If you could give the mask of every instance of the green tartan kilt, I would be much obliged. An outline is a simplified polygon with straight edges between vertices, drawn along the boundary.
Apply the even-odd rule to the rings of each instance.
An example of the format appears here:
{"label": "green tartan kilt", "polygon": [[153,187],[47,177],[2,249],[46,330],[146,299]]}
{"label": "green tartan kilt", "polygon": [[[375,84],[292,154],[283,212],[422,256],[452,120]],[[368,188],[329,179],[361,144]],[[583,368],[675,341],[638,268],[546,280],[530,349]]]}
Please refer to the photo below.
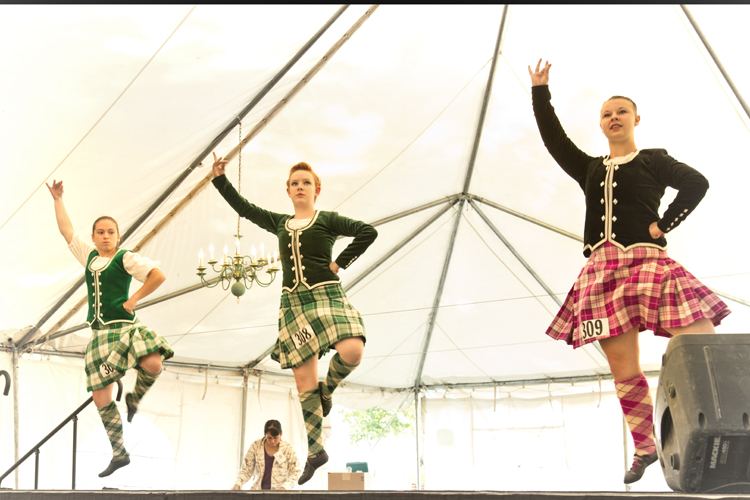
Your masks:
{"label": "green tartan kilt", "polygon": [[349,302],[340,284],[331,284],[309,290],[299,286],[296,291],[282,293],[279,314],[279,338],[271,355],[272,359],[280,363],[282,369],[295,368],[314,356],[321,358],[330,350],[332,345],[345,338],[359,337],[366,342],[364,325],[361,315]]}
{"label": "green tartan kilt", "polygon": [[92,324],[92,335],[86,349],[85,360],[85,370],[87,378],[87,391],[91,392],[105,387],[115,382],[124,376],[127,370],[136,366],[139,358],[158,350],[164,360],[174,356],[174,352],[163,337],[159,336],[152,330],[146,327],[136,318],[133,323],[118,322],[103,326],[98,323]]}

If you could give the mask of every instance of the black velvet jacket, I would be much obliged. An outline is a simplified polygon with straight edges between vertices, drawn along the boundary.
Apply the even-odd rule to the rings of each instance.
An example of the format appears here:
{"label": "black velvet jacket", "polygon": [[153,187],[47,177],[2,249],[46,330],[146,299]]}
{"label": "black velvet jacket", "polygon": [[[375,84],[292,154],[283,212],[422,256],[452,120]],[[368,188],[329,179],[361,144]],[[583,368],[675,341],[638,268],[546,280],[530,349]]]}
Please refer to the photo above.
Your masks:
{"label": "black velvet jacket", "polygon": [[[655,221],[662,232],[668,233],[679,225],[696,207],[704,196],[709,186],[705,177],[696,170],[674,159],[663,149],[647,149],[637,151],[630,160],[618,165],[608,161],[608,156],[592,157],[582,151],[568,138],[559,121],[550,102],[551,96],[548,85],[532,86],[532,102],[537,124],[546,147],[557,163],[581,186],[586,198],[586,211],[584,233],[584,254],[587,258],[592,251],[607,241],[624,250],[637,246],[648,246],[666,249],[668,243],[664,237],[653,239],[649,232],[649,225]],[[677,195],[661,218],[658,213],[660,202],[667,186],[679,190]]]}

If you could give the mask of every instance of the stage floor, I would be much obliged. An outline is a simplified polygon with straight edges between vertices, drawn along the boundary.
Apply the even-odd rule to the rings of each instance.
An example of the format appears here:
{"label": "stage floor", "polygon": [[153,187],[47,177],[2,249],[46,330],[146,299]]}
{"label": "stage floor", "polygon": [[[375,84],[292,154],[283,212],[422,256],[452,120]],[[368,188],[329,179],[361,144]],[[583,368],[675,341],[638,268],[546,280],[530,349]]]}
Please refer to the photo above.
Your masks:
{"label": "stage floor", "polygon": [[269,496],[276,498],[283,495],[285,500],[447,500],[546,500],[583,499],[587,500],[650,499],[688,500],[703,499],[729,500],[734,499],[750,499],[750,494],[717,493],[705,494],[685,494],[677,492],[653,492],[513,492],[478,491],[474,492],[448,491],[254,491],[142,491],[122,490],[84,491],[0,490],[0,500],[104,500],[108,499],[121,500],[212,500],[237,499],[242,495]]}

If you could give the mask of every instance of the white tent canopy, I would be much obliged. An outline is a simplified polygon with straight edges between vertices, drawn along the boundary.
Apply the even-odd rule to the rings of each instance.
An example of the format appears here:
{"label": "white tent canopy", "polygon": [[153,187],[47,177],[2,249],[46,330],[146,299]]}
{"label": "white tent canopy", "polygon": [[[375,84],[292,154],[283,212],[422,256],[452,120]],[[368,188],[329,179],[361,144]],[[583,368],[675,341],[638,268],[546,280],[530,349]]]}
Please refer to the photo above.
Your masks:
{"label": "white tent canopy", "polygon": [[[744,164],[750,119],[683,12],[677,6],[349,6],[242,119],[243,134],[263,125],[242,151],[242,194],[259,206],[282,213],[292,210],[284,186],[289,167],[300,160],[312,164],[324,181],[316,207],[377,224],[379,238],[353,266],[340,274],[350,299],[364,317],[368,337],[364,361],[347,381],[364,386],[390,389],[595,376],[609,371],[596,345],[575,350],[543,334],[583,264],[581,240],[584,200],[579,187],[555,164],[540,140],[530,103],[529,65],[544,57],[553,63],[550,86],[555,107],[570,137],[589,154],[608,153],[596,119],[601,103],[612,94],[626,94],[637,102],[642,119],[636,138],[640,148],[660,147],[703,173],[712,185],[697,212],[668,238],[670,255],[723,297],[733,311],[718,330],[723,333],[747,332],[750,318],[749,264],[742,213],[750,173]],[[160,261],[168,281],[148,300],[165,298],[138,311],[140,319],[170,341],[178,362],[281,372],[267,355],[276,338],[280,277],[268,288],[252,287],[238,304],[228,291],[195,287],[198,250],[233,245],[237,217],[212,186],[197,192],[175,216],[169,215],[208,173],[212,150],[224,156],[240,142],[233,121],[338,10],[337,6],[7,6],[0,7],[0,97],[0,143],[5,159],[5,180],[0,187],[0,238],[4,284],[0,292],[0,330],[23,348],[82,354],[86,347],[85,307],[68,314],[85,295],[81,269],[59,235],[45,181],[64,179],[66,206],[78,232],[87,236],[94,218],[107,213],[118,220],[126,248],[133,248],[164,219],[169,220],[138,252]],[[692,6],[691,11],[740,92],[750,96],[750,70],[743,62],[748,6]],[[644,369],[657,370],[667,340],[645,333],[641,337]],[[252,245],[275,248],[275,238],[243,220],[243,253]],[[345,42],[289,100],[281,102],[338,41]],[[237,157],[228,165],[229,180],[238,185]],[[213,149],[209,145],[227,128],[229,132]],[[349,242],[345,238],[336,242],[335,255]],[[361,28],[343,37],[364,16]]]}

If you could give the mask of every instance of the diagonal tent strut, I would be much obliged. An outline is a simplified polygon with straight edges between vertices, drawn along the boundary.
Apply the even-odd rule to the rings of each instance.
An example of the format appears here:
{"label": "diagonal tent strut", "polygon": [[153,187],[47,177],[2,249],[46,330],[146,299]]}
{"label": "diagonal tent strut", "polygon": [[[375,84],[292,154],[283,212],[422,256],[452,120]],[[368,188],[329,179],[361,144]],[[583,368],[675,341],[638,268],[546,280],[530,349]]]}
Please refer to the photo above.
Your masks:
{"label": "diagonal tent strut", "polygon": [[[230,160],[239,153],[240,149],[264,129],[267,125],[281,110],[320,70],[332,57],[351,37],[373,13],[377,9],[377,5],[372,5],[305,75],[253,128],[242,140],[240,144],[236,146],[227,154],[226,159]],[[177,213],[190,203],[198,193],[208,185],[212,176],[210,171],[191,191],[188,195],[175,205],[171,212],[166,215],[132,250],[137,251],[164,227],[173,220]],[[71,310],[51,329],[43,337],[48,336],[60,327],[86,303],[85,297]]]}
{"label": "diagonal tent strut", "polygon": [[458,202],[457,198],[445,204],[445,206],[432,217],[403,240],[395,246],[380,259],[350,283],[347,284],[344,288],[346,293],[377,268],[393,256],[402,248],[428,227],[436,221],[445,213]]}
{"label": "diagonal tent strut", "polygon": [[[350,289],[376,268],[430,225],[458,202],[460,195],[453,195],[387,217],[371,223],[374,226],[379,226],[445,203],[444,208],[393,249],[380,261],[366,270],[360,277],[345,287],[346,291]],[[135,308],[139,310],[205,288],[202,284],[198,283],[159,297],[143,302]],[[43,336],[35,340],[35,346],[43,343],[81,330],[88,326],[84,323],[70,328]],[[209,285],[219,281],[219,277],[209,280]],[[251,368],[260,362],[256,360],[255,364],[247,365]]]}
{"label": "diagonal tent strut", "polygon": [[[562,303],[541,277],[537,274],[533,268],[518,252],[509,241],[499,230],[472,199],[469,199],[469,202],[485,223],[502,242],[514,256],[524,267],[528,272],[554,301],[558,306],[562,306]],[[593,347],[607,360],[605,353],[597,341]]]}
{"label": "diagonal tent strut", "polygon": [[439,308],[446,279],[461,217],[472,176],[491,93],[497,64],[500,54],[500,49],[504,35],[504,31],[508,10],[507,3],[503,9],[497,38],[478,122],[470,159],[466,175],[461,198],[456,215],[456,220],[452,232],[438,287],[430,314],[428,325],[423,344],[414,382],[415,391],[419,388],[426,359]]}
{"label": "diagonal tent strut", "polygon": [[711,46],[707,38],[702,31],[686,5],[682,4],[680,6],[691,24],[696,33],[699,37],[726,81],[748,117],[750,119],[750,108],[743,98],[736,86]]}
{"label": "diagonal tent strut", "polygon": [[549,297],[553,299],[558,306],[562,306],[561,302],[553,291],[549,287],[546,283],[535,271],[532,266],[528,263],[505,237],[472,199],[469,199],[469,203],[476,211],[487,225],[502,242],[514,256],[545,291]]}
{"label": "diagonal tent strut", "polygon": [[[470,199],[470,201],[477,200],[483,204],[494,208],[498,210],[509,214],[521,219],[539,226],[582,243],[583,243],[583,238],[567,231],[524,214],[498,204],[479,196],[468,194],[467,195]],[[471,204],[476,207],[474,203]]]}
{"label": "diagonal tent strut", "polygon": [[439,309],[443,291],[450,263],[462,212],[465,202],[462,198],[459,203],[458,209],[455,215],[456,219],[451,234],[449,246],[444,263],[438,287],[430,314],[427,330],[422,346],[420,360],[417,369],[417,374],[414,385],[415,391],[419,388],[422,374],[429,346],[436,321],[436,317]]}
{"label": "diagonal tent strut", "polygon": [[[349,7],[345,4],[332,16],[261,90],[245,108],[240,112],[236,118],[229,123],[221,133],[210,142],[207,146],[193,161],[190,165],[121,236],[121,241],[124,241],[134,233],[150,216],[182,183],[212,150],[225,138],[243,117],[249,113],[314,44],[343,13]],[[75,292],[84,283],[85,278],[81,277],[36,324],[17,345],[23,347],[49,319]],[[77,304],[76,311],[80,308],[85,299]],[[53,330],[54,332],[61,326],[64,322],[58,324]],[[66,316],[65,321],[70,318]]]}

